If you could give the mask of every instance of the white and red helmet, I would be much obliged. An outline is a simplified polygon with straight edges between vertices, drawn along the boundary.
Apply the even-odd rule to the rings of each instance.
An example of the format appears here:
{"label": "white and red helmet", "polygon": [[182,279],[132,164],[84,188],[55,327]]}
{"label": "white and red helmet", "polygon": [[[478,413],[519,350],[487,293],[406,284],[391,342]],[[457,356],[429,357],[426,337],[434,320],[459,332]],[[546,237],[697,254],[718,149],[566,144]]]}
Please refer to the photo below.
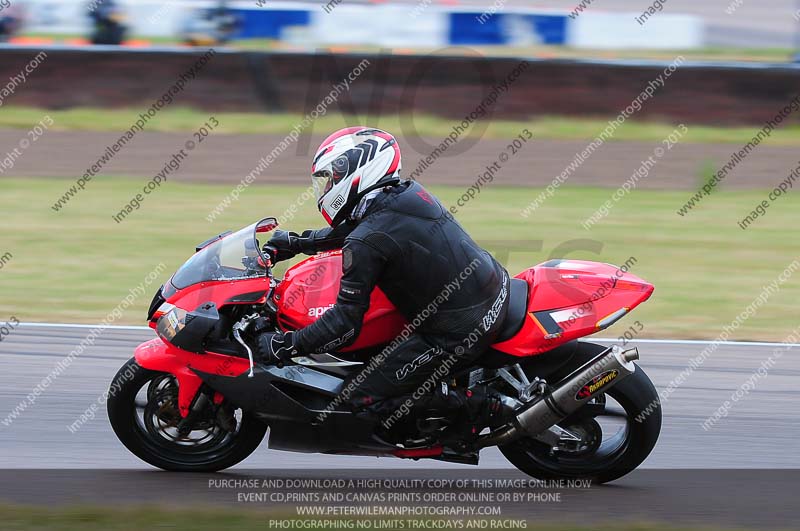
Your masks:
{"label": "white and red helmet", "polygon": [[311,169],[312,180],[320,211],[328,223],[334,227],[344,221],[367,193],[377,188],[400,181],[401,155],[396,139],[386,131],[359,126],[342,129],[332,134],[322,142],[315,155]]}

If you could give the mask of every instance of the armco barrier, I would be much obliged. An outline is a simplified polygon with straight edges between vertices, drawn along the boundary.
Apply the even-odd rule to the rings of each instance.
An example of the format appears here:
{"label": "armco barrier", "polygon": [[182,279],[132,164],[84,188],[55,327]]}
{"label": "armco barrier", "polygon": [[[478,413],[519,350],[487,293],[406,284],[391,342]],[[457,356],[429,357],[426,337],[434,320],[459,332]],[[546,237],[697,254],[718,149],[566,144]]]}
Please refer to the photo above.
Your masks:
{"label": "armco barrier", "polygon": [[[520,63],[521,59],[436,55],[430,56],[237,52],[220,50],[177,98],[174,106],[189,106],[212,111],[279,111],[306,112],[312,108],[365,57],[371,63],[331,110],[369,115],[418,112],[459,119],[473,110],[486,94]],[[15,92],[4,100],[4,105],[30,105],[56,109],[80,106],[136,108],[160,96],[205,50],[131,50],[112,47],[46,49],[48,57]],[[678,69],[637,114],[637,119],[664,119],[676,122],[726,124],[761,124],[800,92],[800,65],[685,64]],[[618,115],[663,70],[667,63],[645,63],[530,59],[528,67],[490,109],[492,119],[521,119],[544,115],[593,116],[607,118]],[[41,48],[0,47],[0,85],[17,73]]]}

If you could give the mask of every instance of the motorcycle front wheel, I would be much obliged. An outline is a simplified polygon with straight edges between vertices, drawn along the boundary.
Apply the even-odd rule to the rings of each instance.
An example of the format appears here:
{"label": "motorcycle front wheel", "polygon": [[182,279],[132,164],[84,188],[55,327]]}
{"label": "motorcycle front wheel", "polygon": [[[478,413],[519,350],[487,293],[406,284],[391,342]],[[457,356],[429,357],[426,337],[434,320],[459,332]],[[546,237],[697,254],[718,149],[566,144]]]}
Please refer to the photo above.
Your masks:
{"label": "motorcycle front wheel", "polygon": [[133,357],[118,372],[113,381],[107,404],[107,412],[114,432],[126,448],[142,460],[156,467],[169,471],[212,472],[231,467],[247,457],[259,446],[265,435],[268,426],[255,418],[232,408],[214,415],[206,415],[193,422],[189,429],[180,429],[179,424],[182,419],[179,413],[177,400],[178,386],[176,378],[171,374],[143,369]]}

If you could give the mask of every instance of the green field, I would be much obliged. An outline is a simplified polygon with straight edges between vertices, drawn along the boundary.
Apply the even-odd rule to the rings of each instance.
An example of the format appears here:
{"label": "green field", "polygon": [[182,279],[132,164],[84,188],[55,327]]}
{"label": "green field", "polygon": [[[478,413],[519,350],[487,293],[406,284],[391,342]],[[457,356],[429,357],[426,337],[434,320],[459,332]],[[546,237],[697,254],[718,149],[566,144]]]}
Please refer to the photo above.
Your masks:
{"label": "green field", "polygon": [[[47,114],[55,123],[48,129],[75,131],[81,130],[118,132],[128,130],[146,106],[141,108],[121,109],[78,108],[66,110],[48,110],[28,107],[6,106],[0,114],[0,128],[29,129]],[[480,126],[471,126],[469,136],[488,138],[516,138],[523,127],[528,127],[536,139],[591,139],[600,134],[612,117],[590,119],[559,117],[541,117],[526,121],[485,120]],[[378,118],[374,117],[330,113],[314,121],[314,131],[333,131],[342,127],[364,123],[391,131],[428,137],[441,138],[449,134],[457,121],[423,114],[411,116],[386,115]],[[304,119],[300,114],[213,113],[220,123],[214,134],[287,134]],[[722,143],[747,144],[760,127],[714,127],[687,123],[689,130],[681,139],[681,143]],[[186,108],[170,108],[162,111],[146,125],[146,131],[192,131],[208,120],[209,112]],[[616,131],[610,141],[661,141],[674,131],[676,125],[662,122],[647,122],[630,119]],[[776,130],[766,142],[767,145],[797,145],[800,141],[800,124],[786,123]]]}
{"label": "green field", "polygon": [[[150,529],[168,529],[174,531],[214,531],[224,529],[244,531],[269,529],[270,520],[282,520],[285,524],[290,525],[286,520],[292,518],[281,514],[239,509],[192,509],[168,510],[151,507],[102,509],[98,508],[43,508],[0,506],[0,520],[5,531],[69,531],[73,530],[88,531],[120,531]],[[559,523],[559,524],[538,523],[530,523],[525,529],[533,531],[722,531],[722,527],[690,527],[643,523],[630,523],[583,526]],[[328,520],[334,525],[305,527],[299,526],[293,529],[312,529],[318,531],[326,531],[330,529],[348,529],[342,525],[355,520]],[[425,528],[405,525],[405,529]]]}
{"label": "green field", "polygon": [[[527,220],[519,213],[541,190],[530,188],[503,188],[490,185],[456,215],[479,242],[491,250],[508,256],[507,266],[512,273],[559,255],[621,264],[633,255],[637,261],[631,271],[656,285],[654,297],[603,335],[621,334],[637,318],[646,326],[641,337],[713,338],[798,256],[796,219],[800,199],[790,194],[774,204],[765,216],[744,232],[736,224],[765,193],[761,191],[718,191],[684,218],[675,212],[691,195],[686,191],[635,191],[615,205],[610,215],[587,232],[580,224],[613,193],[610,189],[562,188]],[[283,214],[303,189],[257,182],[212,225],[205,217],[230,191],[230,185],[168,183],[146,199],[142,207],[119,225],[110,218],[143,186],[145,179],[98,178],[94,180],[59,213],[50,208],[72,182],[52,179],[4,179],[0,203],[4,224],[0,255],[13,254],[0,270],[0,322],[12,315],[23,321],[99,322],[161,261],[167,266],[158,281],[163,281],[192,253],[195,244],[224,230],[240,228],[262,216]],[[780,340],[797,326],[796,302],[800,297],[800,272],[734,333],[736,340]],[[313,202],[306,202],[287,227],[295,230],[323,225]],[[141,325],[153,287],[118,322]],[[432,187],[448,206],[464,192],[458,187]]]}

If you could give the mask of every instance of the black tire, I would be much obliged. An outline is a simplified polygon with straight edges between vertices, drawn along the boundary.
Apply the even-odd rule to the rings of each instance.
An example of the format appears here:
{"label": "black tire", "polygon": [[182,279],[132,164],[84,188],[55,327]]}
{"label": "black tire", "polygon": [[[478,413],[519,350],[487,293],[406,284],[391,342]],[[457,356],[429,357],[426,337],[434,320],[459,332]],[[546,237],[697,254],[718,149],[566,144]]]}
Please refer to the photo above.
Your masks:
{"label": "black tire", "polygon": [[[589,479],[595,484],[608,482],[620,478],[638,467],[647,457],[654,447],[660,434],[662,415],[658,392],[644,371],[637,365],[636,371],[613,387],[606,393],[624,409],[627,424],[625,436],[616,454],[599,457],[600,453],[585,455],[581,460],[568,456],[564,459],[548,454],[544,444],[529,438],[520,439],[500,448],[501,452],[515,467],[533,477],[544,480],[559,479]],[[603,351],[606,347],[591,343],[581,343],[572,362],[550,378],[550,382],[556,382]],[[581,414],[580,410],[572,416]]]}
{"label": "black tire", "polygon": [[199,472],[214,472],[233,466],[248,457],[259,445],[265,436],[267,425],[247,414],[242,414],[234,433],[226,433],[220,445],[197,452],[177,444],[170,445],[153,437],[141,423],[138,417],[136,399],[138,393],[153,380],[167,374],[142,368],[132,357],[118,372],[113,381],[111,389],[118,391],[110,393],[107,405],[107,411],[113,430],[125,447],[142,460],[156,467],[170,471]]}

